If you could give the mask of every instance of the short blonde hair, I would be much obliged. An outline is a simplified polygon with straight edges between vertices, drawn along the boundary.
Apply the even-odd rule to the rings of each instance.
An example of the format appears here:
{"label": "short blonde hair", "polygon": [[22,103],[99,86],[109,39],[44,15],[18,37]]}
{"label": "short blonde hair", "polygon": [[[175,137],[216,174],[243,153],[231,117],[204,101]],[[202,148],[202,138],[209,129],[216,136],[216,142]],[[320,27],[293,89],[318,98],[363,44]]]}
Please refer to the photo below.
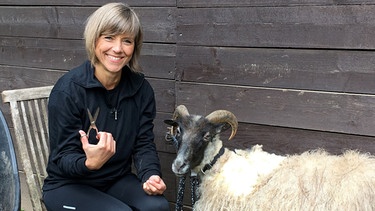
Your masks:
{"label": "short blonde hair", "polygon": [[104,34],[111,35],[125,34],[125,33],[133,35],[135,44],[134,50],[132,58],[129,62],[129,66],[132,71],[136,72],[140,72],[141,68],[138,62],[143,41],[143,34],[141,25],[138,17],[134,11],[128,5],[121,3],[109,3],[104,5],[98,9],[87,18],[84,34],[85,44],[88,57],[92,64],[93,65],[98,63],[99,61],[95,54],[95,49],[98,38]]}

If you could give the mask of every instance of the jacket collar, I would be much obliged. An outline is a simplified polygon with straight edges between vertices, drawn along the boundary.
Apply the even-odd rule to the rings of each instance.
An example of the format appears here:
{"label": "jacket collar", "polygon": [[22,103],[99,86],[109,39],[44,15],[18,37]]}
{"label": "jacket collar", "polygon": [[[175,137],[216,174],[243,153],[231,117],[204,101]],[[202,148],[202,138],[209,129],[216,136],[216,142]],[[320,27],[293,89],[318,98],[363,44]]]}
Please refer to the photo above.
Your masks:
{"label": "jacket collar", "polygon": [[[121,82],[119,83],[124,83],[123,85],[123,89],[124,89],[121,95],[123,97],[129,97],[134,95],[140,88],[141,87],[144,80],[144,75],[141,73],[136,73],[130,70],[129,66],[125,66],[122,70],[122,75]],[[95,69],[88,60],[81,65],[81,66],[77,68],[79,72],[78,74],[79,76],[72,79],[75,83],[83,87],[88,89],[93,88],[101,88],[105,89],[103,85],[98,81],[94,74]]]}

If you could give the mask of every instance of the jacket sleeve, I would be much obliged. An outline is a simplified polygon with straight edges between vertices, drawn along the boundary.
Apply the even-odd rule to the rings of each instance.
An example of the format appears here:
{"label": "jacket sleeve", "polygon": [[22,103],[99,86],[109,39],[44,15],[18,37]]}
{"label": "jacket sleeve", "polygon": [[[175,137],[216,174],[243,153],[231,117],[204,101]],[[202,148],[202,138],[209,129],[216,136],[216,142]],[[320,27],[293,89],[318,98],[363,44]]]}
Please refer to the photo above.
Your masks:
{"label": "jacket sleeve", "polygon": [[160,163],[156,148],[154,141],[154,136],[153,129],[154,125],[153,122],[156,115],[155,101],[154,92],[152,88],[145,79],[145,84],[142,89],[142,96],[138,103],[140,111],[139,124],[137,139],[135,143],[133,157],[135,166],[137,170],[138,176],[141,181],[144,182],[152,175],[158,175],[161,177]]}
{"label": "jacket sleeve", "polygon": [[78,131],[82,128],[82,122],[80,116],[82,112],[78,109],[77,104],[79,102],[74,102],[68,94],[62,91],[53,90],[50,95],[48,107],[49,129],[51,156],[50,158],[53,163],[55,173],[62,175],[69,178],[80,178],[92,172],[84,165],[86,159],[85,154],[82,148]]}

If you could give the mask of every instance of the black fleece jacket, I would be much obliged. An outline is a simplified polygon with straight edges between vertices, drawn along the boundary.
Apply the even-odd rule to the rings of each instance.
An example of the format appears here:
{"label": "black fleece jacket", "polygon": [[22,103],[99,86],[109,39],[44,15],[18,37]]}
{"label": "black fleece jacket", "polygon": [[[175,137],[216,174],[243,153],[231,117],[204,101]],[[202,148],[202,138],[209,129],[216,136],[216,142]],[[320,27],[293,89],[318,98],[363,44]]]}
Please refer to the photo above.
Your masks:
{"label": "black fleece jacket", "polygon": [[[152,175],[161,175],[159,159],[154,142],[153,123],[156,114],[154,92],[151,86],[142,74],[133,72],[126,66],[122,71],[122,78],[119,86],[120,90],[117,100],[109,99],[109,93],[94,76],[94,69],[88,60],[80,66],[68,72],[57,81],[50,95],[48,107],[50,150],[50,155],[47,168],[48,175],[44,182],[43,190],[47,191],[68,184],[86,184],[104,190],[120,177],[131,172],[131,167],[133,160],[140,180],[144,182]],[[87,109],[93,114],[99,106],[100,112],[96,122],[99,131],[111,132],[116,142],[116,154],[100,169],[93,172],[84,165],[86,158],[80,139],[79,130],[87,131],[90,124]],[[94,134],[88,140],[94,145],[97,141]]]}

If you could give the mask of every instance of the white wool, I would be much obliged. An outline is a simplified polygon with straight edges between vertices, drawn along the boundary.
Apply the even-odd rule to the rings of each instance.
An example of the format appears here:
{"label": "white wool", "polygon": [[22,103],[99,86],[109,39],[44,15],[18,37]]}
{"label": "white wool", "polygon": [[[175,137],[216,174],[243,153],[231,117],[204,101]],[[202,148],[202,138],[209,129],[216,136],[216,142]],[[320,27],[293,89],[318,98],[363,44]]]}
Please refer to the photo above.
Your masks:
{"label": "white wool", "polygon": [[[239,196],[243,194],[250,194],[253,190],[254,186],[258,183],[258,177],[269,174],[273,170],[278,167],[281,162],[285,157],[267,153],[263,151],[261,145],[256,145],[250,150],[235,150],[235,152],[231,154],[230,158],[225,162],[221,168],[221,174],[223,178],[223,183],[227,184],[229,189],[235,196]],[[234,171],[237,174],[233,174]]]}
{"label": "white wool", "polygon": [[277,156],[263,151],[259,144],[248,150],[238,150],[234,152],[227,149],[211,170],[207,171],[206,175],[202,175],[202,181],[198,190],[200,198],[194,205],[195,211],[235,211],[258,210],[330,210],[375,210],[375,157],[367,154],[363,154],[353,151],[349,151],[340,156],[333,156],[321,150],[288,157]]}

